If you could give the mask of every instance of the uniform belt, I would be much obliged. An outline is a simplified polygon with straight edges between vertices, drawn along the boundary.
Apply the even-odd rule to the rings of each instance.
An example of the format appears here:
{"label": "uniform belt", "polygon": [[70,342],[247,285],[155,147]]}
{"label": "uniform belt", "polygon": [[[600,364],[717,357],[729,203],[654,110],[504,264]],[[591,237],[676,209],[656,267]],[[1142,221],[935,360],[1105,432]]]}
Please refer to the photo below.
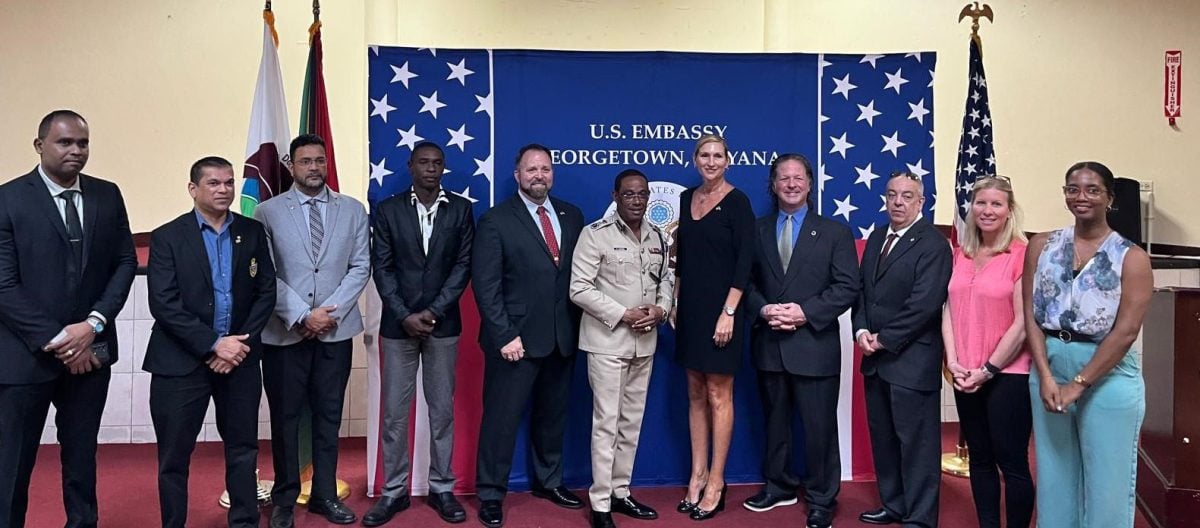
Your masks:
{"label": "uniform belt", "polygon": [[1064,342],[1081,342],[1096,343],[1100,340],[1097,336],[1080,334],[1072,332],[1068,330],[1058,330],[1042,328],[1043,333],[1048,336],[1056,338]]}

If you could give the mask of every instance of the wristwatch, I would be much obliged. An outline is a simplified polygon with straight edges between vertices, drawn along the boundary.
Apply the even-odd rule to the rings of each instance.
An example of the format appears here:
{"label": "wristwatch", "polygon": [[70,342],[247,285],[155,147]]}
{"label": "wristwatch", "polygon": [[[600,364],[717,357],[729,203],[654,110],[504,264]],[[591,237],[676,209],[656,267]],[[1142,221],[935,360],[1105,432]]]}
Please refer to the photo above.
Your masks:
{"label": "wristwatch", "polygon": [[1080,385],[1086,389],[1092,386],[1091,382],[1089,381],[1081,375],[1077,375],[1071,380],[1075,383]]}
{"label": "wristwatch", "polygon": [[90,325],[92,329],[94,334],[99,334],[103,332],[105,328],[104,323],[98,318],[94,316],[87,317],[88,324]]}
{"label": "wristwatch", "polygon": [[725,314],[730,316],[734,316],[736,311],[736,307],[728,305],[724,306],[724,312]]}

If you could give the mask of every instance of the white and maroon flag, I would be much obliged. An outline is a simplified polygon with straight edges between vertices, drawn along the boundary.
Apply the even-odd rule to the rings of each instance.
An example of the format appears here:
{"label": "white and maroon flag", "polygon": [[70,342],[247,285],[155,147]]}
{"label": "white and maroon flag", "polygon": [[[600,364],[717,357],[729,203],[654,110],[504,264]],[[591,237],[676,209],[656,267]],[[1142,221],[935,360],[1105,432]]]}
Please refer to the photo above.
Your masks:
{"label": "white and maroon flag", "polygon": [[293,179],[286,165],[290,135],[282,78],[277,49],[278,39],[274,27],[274,18],[271,10],[263,10],[264,23],[262,56],[253,100],[243,176],[243,185],[240,203],[241,214],[251,217],[257,204],[290,188]]}

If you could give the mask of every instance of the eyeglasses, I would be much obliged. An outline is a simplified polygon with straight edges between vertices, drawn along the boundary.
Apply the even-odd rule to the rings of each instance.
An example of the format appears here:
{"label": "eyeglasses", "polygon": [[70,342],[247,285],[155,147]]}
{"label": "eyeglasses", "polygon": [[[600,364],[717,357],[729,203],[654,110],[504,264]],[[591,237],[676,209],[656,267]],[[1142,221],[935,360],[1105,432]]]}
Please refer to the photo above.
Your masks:
{"label": "eyeglasses", "polygon": [[639,199],[643,201],[647,201],[652,194],[648,191],[635,192],[631,191],[622,191],[619,195],[622,200],[626,202],[632,202],[636,200],[634,199]]}
{"label": "eyeglasses", "polygon": [[1063,192],[1066,197],[1078,197],[1082,191],[1090,198],[1097,198],[1107,193],[1107,190],[1096,186],[1087,187],[1086,189],[1081,189],[1080,187],[1072,185],[1066,185],[1062,187]]}
{"label": "eyeglasses", "polygon": [[995,174],[984,174],[986,175],[981,175],[976,178],[976,183],[989,179],[995,179],[1011,183],[1011,177]]}
{"label": "eyeglasses", "polygon": [[923,180],[920,176],[908,171],[895,171],[890,174],[889,178],[905,177],[911,180],[917,181],[919,182]]}
{"label": "eyeglasses", "polygon": [[327,159],[323,157],[321,158],[303,158],[295,161],[295,164],[300,166],[305,167],[313,165],[323,166],[327,164]]}

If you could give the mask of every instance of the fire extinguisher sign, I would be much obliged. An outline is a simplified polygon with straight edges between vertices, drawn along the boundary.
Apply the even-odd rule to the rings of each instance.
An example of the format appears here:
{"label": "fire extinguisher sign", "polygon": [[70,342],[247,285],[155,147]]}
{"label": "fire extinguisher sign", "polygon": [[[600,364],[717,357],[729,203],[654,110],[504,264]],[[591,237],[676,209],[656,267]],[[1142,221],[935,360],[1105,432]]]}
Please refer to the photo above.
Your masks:
{"label": "fire extinguisher sign", "polygon": [[1180,98],[1181,82],[1181,50],[1169,50],[1165,52],[1164,83],[1164,114],[1169,120],[1170,125],[1175,126],[1175,119],[1181,115],[1181,102]]}

